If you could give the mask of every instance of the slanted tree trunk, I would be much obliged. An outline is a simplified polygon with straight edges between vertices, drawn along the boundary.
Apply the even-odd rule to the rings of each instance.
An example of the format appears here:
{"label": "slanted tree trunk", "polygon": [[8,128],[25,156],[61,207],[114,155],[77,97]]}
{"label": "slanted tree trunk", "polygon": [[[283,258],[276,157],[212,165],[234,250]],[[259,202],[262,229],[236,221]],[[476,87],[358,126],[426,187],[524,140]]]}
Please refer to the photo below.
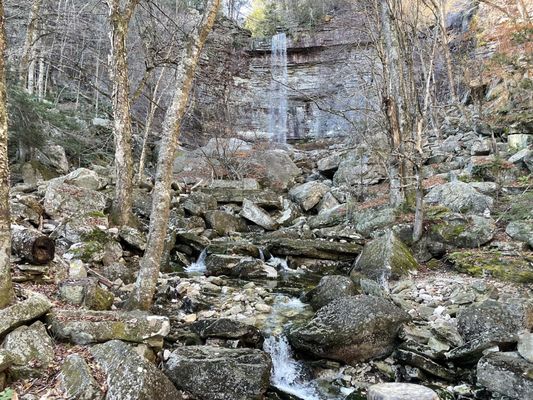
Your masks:
{"label": "slanted tree trunk", "polygon": [[130,89],[129,84],[126,41],[128,33],[129,23],[136,7],[140,0],[130,0],[121,8],[121,0],[107,0],[110,12],[109,16],[111,48],[109,57],[110,63],[110,76],[113,83],[112,98],[114,121],[114,130],[116,182],[116,187],[111,216],[112,222],[116,225],[124,225],[129,224],[132,206],[133,172],[132,139],[132,127],[130,109]]}
{"label": "slanted tree trunk", "polygon": [[33,264],[40,265],[44,265],[53,260],[55,253],[55,242],[47,236],[35,229],[15,225],[11,227],[12,240],[11,247],[13,252],[25,260]]}
{"label": "slanted tree trunk", "polygon": [[13,291],[10,268],[11,241],[10,230],[9,188],[9,166],[7,146],[8,136],[6,89],[5,70],[5,57],[6,47],[5,26],[4,5],[3,0],[0,0],[0,310],[9,305],[13,297]]}
{"label": "slanted tree trunk", "polygon": [[154,189],[147,247],[140,264],[140,270],[132,293],[128,303],[128,308],[147,310],[151,307],[158,279],[164,247],[164,243],[167,233],[170,210],[172,169],[177,148],[181,122],[185,114],[189,97],[201,51],[214,24],[220,6],[221,0],[208,0],[202,20],[189,35],[182,52],[180,64],[176,72],[175,89],[171,106],[167,110],[164,121]]}
{"label": "slanted tree trunk", "polygon": [[19,67],[19,78],[22,87],[26,89],[29,93],[33,93],[34,87],[35,60],[34,58],[37,39],[37,31],[39,20],[39,16],[42,4],[42,0],[34,0],[31,7],[25,41]]}

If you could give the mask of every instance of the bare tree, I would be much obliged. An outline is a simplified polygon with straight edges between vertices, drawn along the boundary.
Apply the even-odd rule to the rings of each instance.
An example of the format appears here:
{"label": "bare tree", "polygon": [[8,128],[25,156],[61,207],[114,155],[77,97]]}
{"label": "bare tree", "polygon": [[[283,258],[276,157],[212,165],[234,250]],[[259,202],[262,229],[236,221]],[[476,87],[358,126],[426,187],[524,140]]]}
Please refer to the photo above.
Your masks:
{"label": "bare tree", "polygon": [[113,84],[112,93],[112,100],[114,119],[115,158],[116,180],[116,187],[111,216],[113,223],[117,225],[124,225],[130,222],[132,203],[133,171],[132,140],[132,129],[130,97],[130,91],[126,41],[128,34],[129,23],[140,0],[128,0],[123,7],[120,0],[107,0],[109,13],[111,48],[109,58],[111,80]]}
{"label": "bare tree", "polygon": [[7,145],[7,136],[8,132],[7,115],[6,85],[5,72],[5,61],[6,43],[5,28],[4,5],[3,0],[0,0],[0,309],[6,307],[12,300],[13,296],[13,292],[10,269],[11,238],[10,229],[9,188],[9,167]]}
{"label": "bare tree", "polygon": [[30,10],[29,19],[23,51],[19,67],[19,77],[22,87],[26,89],[29,93],[33,93],[34,89],[34,80],[37,42],[39,38],[38,32],[39,24],[39,16],[43,0],[34,0]]}
{"label": "bare tree", "polygon": [[140,263],[140,270],[132,293],[127,308],[147,310],[151,307],[158,279],[167,231],[170,211],[172,170],[180,134],[180,126],[186,111],[195,73],[201,53],[209,34],[213,27],[222,0],[208,0],[201,21],[188,36],[187,42],[183,46],[180,64],[176,72],[175,87],[172,103],[167,110],[163,126],[162,136],[156,174],[156,179],[153,194],[152,207],[147,247],[145,254]]}

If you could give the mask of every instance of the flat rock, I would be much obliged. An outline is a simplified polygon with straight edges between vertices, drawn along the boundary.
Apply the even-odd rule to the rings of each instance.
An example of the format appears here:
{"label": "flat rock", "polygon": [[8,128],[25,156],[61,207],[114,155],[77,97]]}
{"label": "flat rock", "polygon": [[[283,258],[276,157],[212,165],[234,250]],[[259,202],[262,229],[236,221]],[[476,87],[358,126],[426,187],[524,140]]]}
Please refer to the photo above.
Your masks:
{"label": "flat rock", "polygon": [[367,394],[367,399],[370,400],[439,400],[439,395],[431,389],[424,386],[414,384],[402,383],[380,383],[369,387]]}
{"label": "flat rock", "polygon": [[156,368],[153,364],[137,354],[135,350],[125,343],[117,340],[113,340],[106,343],[97,345],[91,348],[91,352],[96,362],[102,369],[106,375],[106,381],[108,388],[105,399],[108,400],[181,400],[183,398],[174,386],[163,373]]}
{"label": "flat rock", "polygon": [[10,331],[28,322],[30,322],[47,313],[51,309],[52,305],[50,301],[43,295],[36,293],[32,293],[27,299],[17,303],[4,309],[0,310],[0,338]]}
{"label": "flat rock", "polygon": [[216,338],[228,340],[237,340],[245,346],[261,347],[263,342],[263,337],[260,331],[252,325],[248,325],[235,320],[224,318],[219,319],[208,319],[197,321],[191,325],[191,330],[199,335],[203,339]]}
{"label": "flat rock", "polygon": [[269,385],[271,366],[271,360],[268,354],[260,350],[252,349],[229,349],[207,346],[187,346],[175,350],[164,365],[164,371],[177,388],[188,391],[201,400],[262,400]]}
{"label": "flat rock", "polygon": [[170,327],[168,318],[160,316],[151,315],[140,312],[91,311],[77,310],[60,310],[54,309],[47,317],[47,321],[54,336],[60,339],[69,341],[75,344],[85,344],[106,342],[114,339],[137,343],[146,343],[155,347],[162,346],[163,338],[169,333]]}

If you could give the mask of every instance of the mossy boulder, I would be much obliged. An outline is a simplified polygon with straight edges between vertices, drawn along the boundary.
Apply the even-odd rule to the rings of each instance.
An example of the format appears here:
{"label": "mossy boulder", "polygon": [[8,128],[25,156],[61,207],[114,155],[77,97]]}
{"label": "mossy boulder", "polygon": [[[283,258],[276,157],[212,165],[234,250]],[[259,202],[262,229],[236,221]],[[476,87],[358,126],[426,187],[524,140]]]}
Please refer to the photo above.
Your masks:
{"label": "mossy boulder", "polygon": [[410,271],[416,270],[419,266],[411,251],[393,232],[390,231],[381,237],[373,240],[365,245],[360,257],[356,261],[350,275],[351,278],[358,286],[361,278],[366,278],[377,282],[383,287],[388,288],[388,281],[391,279],[398,279],[406,274]]}
{"label": "mossy boulder", "polygon": [[78,400],[99,400],[104,398],[104,394],[96,381],[92,375],[91,371],[84,358],[77,354],[72,354],[67,356],[61,369],[61,374],[60,376],[62,389],[67,398],[74,398]]}
{"label": "mossy boulder", "polygon": [[90,311],[80,310],[55,310],[47,315],[47,322],[56,338],[69,341],[75,344],[81,344],[100,343],[115,339],[138,343],[145,343],[155,347],[162,346],[163,339],[169,332],[170,327],[168,318],[160,316],[151,315],[141,312]]}
{"label": "mossy boulder", "polygon": [[454,252],[448,255],[448,259],[452,262],[454,266],[458,271],[466,273],[473,276],[483,276],[487,274],[501,280],[522,283],[533,283],[533,252],[524,252],[515,255],[505,254],[495,250],[469,250],[465,251]]}
{"label": "mossy boulder", "polygon": [[53,342],[47,332],[43,323],[38,321],[30,326],[22,326],[7,335],[2,346],[6,350],[11,354],[13,362],[9,370],[10,377],[13,379],[32,378],[40,377],[46,375],[48,368],[54,359],[54,348]]}

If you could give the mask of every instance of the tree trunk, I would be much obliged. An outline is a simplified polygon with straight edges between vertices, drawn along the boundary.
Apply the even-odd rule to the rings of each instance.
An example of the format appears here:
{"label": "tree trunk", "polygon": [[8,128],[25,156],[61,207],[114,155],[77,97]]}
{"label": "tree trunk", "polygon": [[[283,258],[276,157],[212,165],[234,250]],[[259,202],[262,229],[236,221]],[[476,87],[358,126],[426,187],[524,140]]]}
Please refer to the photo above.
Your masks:
{"label": "tree trunk", "polygon": [[19,78],[22,87],[33,93],[33,75],[32,77],[31,88],[29,85],[30,70],[31,64],[35,65],[32,54],[34,51],[37,39],[36,35],[37,31],[39,15],[41,10],[42,0],[34,0],[30,12],[28,26],[27,28],[25,41],[21,58],[19,69]]}
{"label": "tree trunk", "polygon": [[180,133],[180,126],[187,107],[190,92],[193,84],[194,76],[201,52],[209,33],[212,29],[222,0],[208,0],[202,20],[190,35],[182,51],[181,61],[176,73],[175,88],[172,104],[168,109],[164,119],[161,144],[157,167],[147,247],[145,254],[140,263],[140,269],[134,289],[129,300],[128,308],[147,310],[151,307],[158,279],[164,246],[164,241],[167,234],[170,210],[172,169]]}
{"label": "tree trunk", "polygon": [[111,30],[110,35],[111,45],[110,56],[110,73],[113,84],[112,101],[114,120],[115,161],[116,179],[116,187],[111,216],[112,222],[117,226],[129,224],[132,206],[133,172],[132,141],[132,127],[130,109],[130,99],[126,41],[128,33],[129,24],[135,8],[140,0],[130,0],[122,10],[120,6],[120,0],[109,0],[110,16],[109,15]]}
{"label": "tree trunk", "polygon": [[47,236],[35,229],[15,225],[11,227],[12,240],[11,245],[12,252],[30,263],[38,265],[44,265],[52,261],[55,255],[55,242]]}
{"label": "tree trunk", "polygon": [[5,68],[5,57],[6,47],[5,26],[4,5],[3,0],[0,0],[0,309],[4,308],[11,303],[13,296],[13,291],[10,268],[11,241],[10,230],[9,186],[9,166],[7,144],[8,140],[7,107],[6,91]]}

